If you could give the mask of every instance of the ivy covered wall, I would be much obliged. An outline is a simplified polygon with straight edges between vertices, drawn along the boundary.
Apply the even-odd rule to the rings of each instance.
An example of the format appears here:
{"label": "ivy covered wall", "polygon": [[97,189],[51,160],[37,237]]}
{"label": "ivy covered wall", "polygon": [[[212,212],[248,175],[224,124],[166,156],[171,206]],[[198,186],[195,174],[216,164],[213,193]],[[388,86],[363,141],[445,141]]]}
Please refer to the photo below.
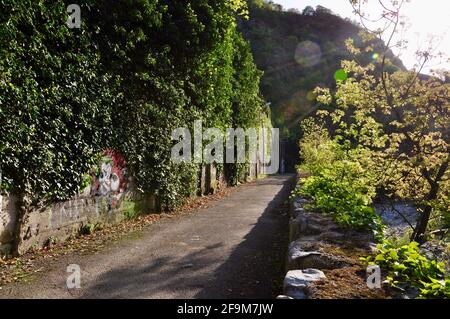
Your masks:
{"label": "ivy covered wall", "polygon": [[[34,208],[68,200],[81,191],[105,149],[113,149],[124,156],[136,190],[143,194],[150,193],[159,197],[161,209],[169,210],[198,192],[201,164],[173,164],[170,159],[172,129],[179,127],[192,128],[194,120],[204,120],[204,127],[253,127],[267,121],[269,115],[259,94],[259,81],[262,73],[257,70],[248,44],[236,29],[237,19],[244,19],[247,11],[243,0],[191,0],[187,1],[159,0],[93,0],[79,1],[81,12],[81,28],[69,29],[66,24],[68,4],[75,1],[14,0],[1,1],[0,17],[0,143],[1,193],[14,193],[18,213],[14,227],[14,246],[19,247],[21,233]],[[241,165],[229,165],[225,171],[233,184],[244,176]]]}

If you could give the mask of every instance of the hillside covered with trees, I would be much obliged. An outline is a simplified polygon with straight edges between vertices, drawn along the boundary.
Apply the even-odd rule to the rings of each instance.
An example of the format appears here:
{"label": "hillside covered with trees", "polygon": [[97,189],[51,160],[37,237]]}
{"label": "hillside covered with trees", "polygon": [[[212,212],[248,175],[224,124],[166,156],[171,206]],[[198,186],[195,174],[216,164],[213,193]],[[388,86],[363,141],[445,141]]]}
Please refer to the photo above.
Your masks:
{"label": "hillside covered with trees", "polygon": [[[364,41],[359,34],[363,29],[354,22],[340,17],[321,5],[316,8],[308,7],[301,12],[292,9],[288,10],[270,1],[254,0],[249,2],[250,19],[242,20],[239,26],[245,37],[250,42],[255,61],[259,69],[264,71],[261,83],[261,92],[271,105],[274,126],[282,129],[284,139],[288,141],[296,141],[300,135],[300,121],[315,110],[316,104],[314,90],[317,86],[329,87],[335,85],[335,72],[341,68],[341,61],[351,57],[346,49],[345,43],[348,38],[354,39],[355,44],[360,44]],[[380,56],[383,46],[380,41],[376,40],[371,43],[372,49],[361,57],[361,62],[365,64]],[[404,69],[402,62],[390,52],[386,55],[392,60],[391,72],[398,69]]]}

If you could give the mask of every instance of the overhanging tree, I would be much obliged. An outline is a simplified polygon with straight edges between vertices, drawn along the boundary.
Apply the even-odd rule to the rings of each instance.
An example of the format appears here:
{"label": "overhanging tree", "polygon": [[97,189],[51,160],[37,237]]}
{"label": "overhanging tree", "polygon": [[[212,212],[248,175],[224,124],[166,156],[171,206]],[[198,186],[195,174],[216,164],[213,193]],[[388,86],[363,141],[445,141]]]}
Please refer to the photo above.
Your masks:
{"label": "overhanging tree", "polygon": [[[420,73],[425,64],[431,57],[431,52],[419,52],[421,62],[417,70],[393,72],[392,64],[387,57],[387,52],[392,48],[394,35],[400,25],[400,11],[404,1],[392,3],[382,17],[388,21],[388,28],[363,36],[366,44],[386,30],[390,30],[384,49],[377,59],[366,65],[356,62],[363,49],[354,46],[352,40],[347,43],[349,50],[356,56],[354,61],[343,61],[342,66],[350,78],[338,82],[336,92],[331,96],[328,90],[318,89],[319,100],[325,104],[337,106],[329,114],[330,121],[338,126],[337,132],[345,143],[361,145],[372,150],[374,158],[372,169],[378,171],[380,185],[395,198],[413,200],[420,213],[420,217],[414,229],[411,239],[420,242],[424,242],[428,224],[433,213],[448,216],[450,143],[450,84],[441,78],[434,76],[423,77]],[[357,12],[359,8],[359,1],[352,1]]]}

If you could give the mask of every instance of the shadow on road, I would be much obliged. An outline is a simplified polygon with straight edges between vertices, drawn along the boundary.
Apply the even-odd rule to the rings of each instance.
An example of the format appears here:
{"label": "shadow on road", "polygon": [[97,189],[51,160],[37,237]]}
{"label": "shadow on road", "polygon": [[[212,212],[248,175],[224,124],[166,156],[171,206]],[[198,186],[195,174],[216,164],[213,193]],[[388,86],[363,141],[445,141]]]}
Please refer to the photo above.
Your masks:
{"label": "shadow on road", "polygon": [[183,290],[189,297],[188,291],[196,290],[195,298],[272,298],[281,290],[280,280],[284,274],[284,265],[286,248],[288,242],[287,235],[288,219],[285,202],[296,180],[292,175],[287,181],[285,176],[274,176],[247,187],[259,187],[263,185],[283,185],[283,187],[265,209],[255,225],[240,244],[233,250],[229,258],[212,273],[206,269],[217,262],[217,255],[227,238],[223,238],[223,242],[198,249],[179,258],[168,255],[156,258],[150,255],[139,260],[139,266],[126,266],[109,271],[99,277],[95,284],[84,291],[81,298],[120,298],[125,296],[129,298],[138,298],[144,296],[160,298],[183,298]]}
{"label": "shadow on road", "polygon": [[251,231],[245,236],[245,240],[234,250],[228,260],[214,272],[215,284],[210,287],[206,287],[194,297],[199,298],[272,298],[281,293],[282,278],[285,274],[285,261],[288,242],[288,218],[286,201],[295,185],[295,179],[293,175],[287,180],[282,176],[274,176],[258,183],[255,187],[262,185],[283,185],[283,187],[266,208]]}

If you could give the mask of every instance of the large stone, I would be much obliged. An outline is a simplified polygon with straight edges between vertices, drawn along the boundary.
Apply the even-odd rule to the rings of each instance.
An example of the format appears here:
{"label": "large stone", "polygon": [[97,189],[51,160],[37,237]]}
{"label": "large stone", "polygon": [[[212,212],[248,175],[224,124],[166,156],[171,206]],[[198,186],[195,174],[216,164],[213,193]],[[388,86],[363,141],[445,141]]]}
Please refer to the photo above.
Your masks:
{"label": "large stone", "polygon": [[304,216],[300,215],[295,218],[291,218],[289,222],[289,241],[293,241],[301,236],[301,235],[305,230],[306,221],[302,220],[303,217]]}
{"label": "large stone", "polygon": [[288,270],[312,268],[325,269],[336,269],[345,267],[352,264],[344,258],[331,254],[325,252],[321,249],[319,244],[308,241],[298,240],[299,241],[292,242],[289,247],[287,268]]}
{"label": "large stone", "polygon": [[283,295],[279,295],[275,298],[278,299],[282,299],[280,300],[284,299],[288,299],[287,300],[291,299],[295,299],[289,296]]}
{"label": "large stone", "polygon": [[303,236],[310,235],[319,235],[324,233],[337,232],[340,228],[334,223],[330,217],[317,213],[313,213],[304,211],[300,209],[296,209],[293,214],[293,218],[291,218],[290,223],[290,237],[291,241],[295,240]]}
{"label": "large stone", "polygon": [[293,207],[296,208],[301,208],[305,206],[306,204],[310,203],[310,200],[303,198],[296,198],[292,203]]}
{"label": "large stone", "polygon": [[307,290],[308,286],[312,283],[326,278],[325,274],[321,271],[316,269],[305,269],[303,270],[293,270],[289,271],[285,277],[283,286],[284,288],[285,295],[289,296],[295,299],[307,299]]}
{"label": "large stone", "polygon": [[345,236],[344,235],[342,232],[332,231],[326,231],[328,232],[321,233],[317,238],[320,240],[325,242],[338,243],[343,241]]}

